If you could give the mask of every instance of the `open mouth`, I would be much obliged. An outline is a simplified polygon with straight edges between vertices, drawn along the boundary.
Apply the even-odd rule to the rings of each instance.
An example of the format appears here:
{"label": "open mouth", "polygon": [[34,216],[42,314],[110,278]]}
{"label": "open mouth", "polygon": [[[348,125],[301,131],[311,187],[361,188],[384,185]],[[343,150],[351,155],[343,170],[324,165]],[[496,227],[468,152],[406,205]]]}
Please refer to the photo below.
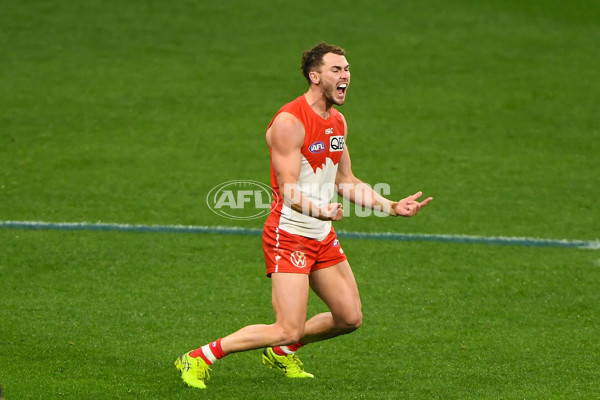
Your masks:
{"label": "open mouth", "polygon": [[348,85],[346,84],[348,83],[343,83],[339,85],[338,84],[337,89],[336,87],[338,95],[342,96],[344,95]]}

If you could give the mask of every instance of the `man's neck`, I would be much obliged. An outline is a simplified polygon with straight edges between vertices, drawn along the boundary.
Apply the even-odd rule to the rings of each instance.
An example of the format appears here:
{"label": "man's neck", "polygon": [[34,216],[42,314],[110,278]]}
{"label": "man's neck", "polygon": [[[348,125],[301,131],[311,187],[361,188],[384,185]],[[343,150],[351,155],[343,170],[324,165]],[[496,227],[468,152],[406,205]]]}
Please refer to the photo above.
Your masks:
{"label": "man's neck", "polygon": [[311,87],[307,93],[305,94],[305,98],[310,107],[320,116],[325,119],[329,118],[332,105],[325,98],[319,89],[315,87]]}

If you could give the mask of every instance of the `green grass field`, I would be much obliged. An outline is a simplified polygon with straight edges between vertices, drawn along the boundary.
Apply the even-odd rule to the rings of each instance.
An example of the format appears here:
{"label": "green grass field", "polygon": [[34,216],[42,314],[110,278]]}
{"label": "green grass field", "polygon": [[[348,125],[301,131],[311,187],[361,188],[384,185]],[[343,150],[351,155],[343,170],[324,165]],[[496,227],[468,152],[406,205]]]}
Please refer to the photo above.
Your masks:
{"label": "green grass field", "polygon": [[[275,110],[307,89],[299,68],[301,52],[322,39],[346,47],[353,77],[343,111],[350,127],[348,142],[355,174],[369,183],[390,183],[394,199],[422,190],[436,199],[415,219],[346,217],[335,226],[339,231],[447,235],[498,236],[595,241],[599,238],[600,154],[600,5],[597,1],[431,0],[402,2],[354,0],[341,3],[225,0],[219,2],[99,1],[23,1],[2,4],[0,29],[0,221],[91,222],[260,228],[263,220],[236,221],[217,216],[205,205],[206,194],[217,184],[234,179],[269,182],[269,163],[264,131]],[[315,381],[288,381],[260,364],[260,351],[232,355],[216,365],[207,391],[185,388],[172,364],[178,355],[250,323],[270,323],[273,318],[259,235],[238,235],[41,230],[0,228],[0,383],[6,399],[71,399],[217,399],[600,399],[600,252],[589,249],[358,239],[342,240],[360,286],[365,317],[363,327],[351,335],[302,348],[300,355]],[[324,311],[323,303],[311,296],[309,312]]]}

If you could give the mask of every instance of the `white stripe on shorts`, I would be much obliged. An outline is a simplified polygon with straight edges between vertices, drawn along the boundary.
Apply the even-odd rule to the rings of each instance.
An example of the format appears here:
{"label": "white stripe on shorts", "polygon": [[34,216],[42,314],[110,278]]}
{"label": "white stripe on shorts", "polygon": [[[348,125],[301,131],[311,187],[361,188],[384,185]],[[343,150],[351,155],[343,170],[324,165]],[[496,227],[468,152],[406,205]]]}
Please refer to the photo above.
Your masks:
{"label": "white stripe on shorts", "polygon": [[[279,247],[279,229],[277,226],[275,230],[276,232],[276,244],[275,248],[278,249]],[[276,264],[275,269],[275,273],[279,272],[278,271],[278,262],[281,257],[278,253],[279,252],[275,252],[278,254],[275,257],[275,262]]]}

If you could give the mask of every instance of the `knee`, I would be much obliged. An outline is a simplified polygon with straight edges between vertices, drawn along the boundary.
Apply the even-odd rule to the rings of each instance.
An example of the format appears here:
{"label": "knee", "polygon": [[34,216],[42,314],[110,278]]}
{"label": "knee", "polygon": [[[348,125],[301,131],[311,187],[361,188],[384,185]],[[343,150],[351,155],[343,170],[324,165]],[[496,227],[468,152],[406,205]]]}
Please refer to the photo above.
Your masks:
{"label": "knee", "polygon": [[363,316],[360,310],[359,311],[344,315],[344,318],[338,322],[338,326],[347,333],[353,332],[359,328],[362,324],[363,320]]}
{"label": "knee", "polygon": [[280,328],[279,332],[279,336],[277,341],[277,345],[281,345],[282,346],[295,344],[299,342],[302,337],[304,333],[303,328],[297,327],[289,328]]}
{"label": "knee", "polygon": [[351,325],[352,330],[356,330],[361,327],[363,320],[363,315],[361,311],[359,311],[350,322],[350,327]]}

